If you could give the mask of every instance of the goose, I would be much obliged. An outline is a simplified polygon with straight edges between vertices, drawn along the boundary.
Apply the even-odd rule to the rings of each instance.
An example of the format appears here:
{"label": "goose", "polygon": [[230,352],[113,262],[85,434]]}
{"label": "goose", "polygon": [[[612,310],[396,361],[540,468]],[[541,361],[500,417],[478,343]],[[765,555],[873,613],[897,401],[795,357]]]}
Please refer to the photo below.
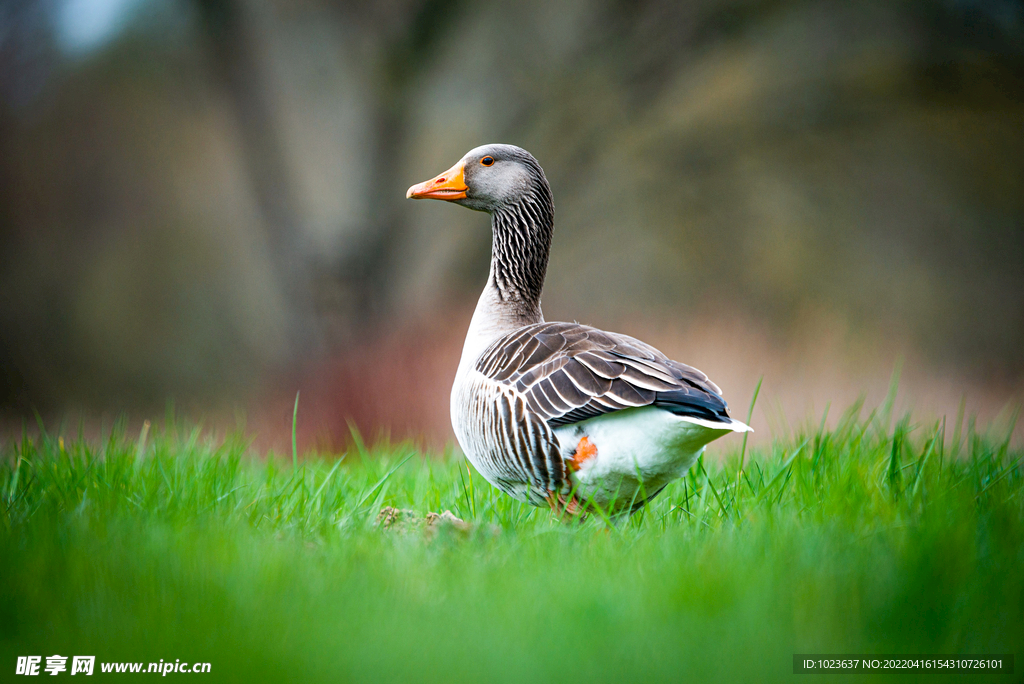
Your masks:
{"label": "goose", "polygon": [[552,192],[541,165],[528,151],[514,145],[490,144],[473,149],[445,173],[408,188],[406,198],[442,200],[491,214],[492,246],[489,275],[470,322],[451,394],[451,420],[459,445],[473,466],[495,487],[520,501],[572,515],[598,510],[612,517],[634,513],[692,466],[710,442],[729,433],[751,431],[748,425],[731,418],[721,391],[702,371],[672,360],[653,347],[631,337],[572,322],[545,322],[541,309],[541,295],[548,263],[554,223]]}

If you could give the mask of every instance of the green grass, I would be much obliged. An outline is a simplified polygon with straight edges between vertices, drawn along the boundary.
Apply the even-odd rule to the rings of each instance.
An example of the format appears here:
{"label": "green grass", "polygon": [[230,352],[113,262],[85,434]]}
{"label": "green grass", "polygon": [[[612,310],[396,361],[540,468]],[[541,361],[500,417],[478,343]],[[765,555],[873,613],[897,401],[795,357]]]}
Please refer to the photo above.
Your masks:
{"label": "green grass", "polygon": [[[171,424],[132,440],[116,428],[102,444],[48,434],[2,443],[0,461],[0,680],[12,679],[17,655],[96,655],[98,661],[209,661],[213,669],[202,681],[524,682],[790,681],[793,653],[1016,653],[1015,676],[971,675],[971,681],[1019,681],[1024,662],[1024,454],[1005,439],[902,420],[894,426],[875,413],[864,420],[852,409],[834,430],[812,427],[770,447],[746,448],[744,472],[738,472],[740,441],[735,439],[725,463],[703,462],[636,516],[610,529],[600,518],[570,525],[501,495],[454,455],[428,457],[405,445],[356,446],[339,461],[339,453],[263,459],[238,438],[215,442]],[[383,505],[453,513],[476,525],[468,535],[447,528],[432,536],[380,531],[373,523]],[[928,673],[895,678],[935,682],[950,677]]]}

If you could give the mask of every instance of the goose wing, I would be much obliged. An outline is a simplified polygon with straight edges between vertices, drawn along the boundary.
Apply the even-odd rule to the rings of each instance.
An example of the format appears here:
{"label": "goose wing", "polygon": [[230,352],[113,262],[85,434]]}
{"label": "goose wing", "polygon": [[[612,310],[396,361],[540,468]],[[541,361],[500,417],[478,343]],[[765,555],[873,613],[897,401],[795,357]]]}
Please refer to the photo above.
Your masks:
{"label": "goose wing", "polygon": [[656,349],[634,338],[574,323],[539,323],[522,328],[498,339],[487,348],[476,363],[476,370],[498,383],[513,387],[524,398],[530,411],[542,418],[552,429],[622,409],[653,405],[677,414],[696,417],[715,422],[730,423],[728,408],[719,388],[701,371],[670,359]]}

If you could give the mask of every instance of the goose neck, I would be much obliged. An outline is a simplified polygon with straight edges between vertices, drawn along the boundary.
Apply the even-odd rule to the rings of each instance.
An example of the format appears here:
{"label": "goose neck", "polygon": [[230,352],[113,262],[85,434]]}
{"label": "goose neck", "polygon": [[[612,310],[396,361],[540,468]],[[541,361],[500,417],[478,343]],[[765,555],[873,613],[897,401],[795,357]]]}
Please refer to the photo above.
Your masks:
{"label": "goose neck", "polygon": [[548,192],[528,193],[519,203],[502,207],[492,213],[492,256],[487,284],[478,301],[466,339],[461,366],[466,367],[474,362],[490,343],[502,336],[524,326],[542,322],[541,297],[548,262],[553,226],[553,206]]}
{"label": "goose neck", "polygon": [[553,207],[549,193],[525,193],[517,203],[504,206],[492,213],[492,258],[488,284],[493,286],[501,301],[509,308],[526,316],[540,313],[540,300],[548,263],[553,229]]}

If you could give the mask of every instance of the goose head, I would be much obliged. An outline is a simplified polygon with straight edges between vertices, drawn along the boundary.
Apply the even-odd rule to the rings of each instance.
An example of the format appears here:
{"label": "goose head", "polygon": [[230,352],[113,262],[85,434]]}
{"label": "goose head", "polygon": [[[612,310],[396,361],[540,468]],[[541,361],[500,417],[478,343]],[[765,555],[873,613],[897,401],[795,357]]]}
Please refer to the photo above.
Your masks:
{"label": "goose head", "polygon": [[550,190],[542,169],[534,157],[524,149],[508,144],[489,144],[473,149],[447,171],[429,180],[412,186],[407,190],[407,198],[418,199],[438,199],[453,202],[468,208],[493,214],[507,207],[519,204],[531,196],[545,198],[550,202]]}

